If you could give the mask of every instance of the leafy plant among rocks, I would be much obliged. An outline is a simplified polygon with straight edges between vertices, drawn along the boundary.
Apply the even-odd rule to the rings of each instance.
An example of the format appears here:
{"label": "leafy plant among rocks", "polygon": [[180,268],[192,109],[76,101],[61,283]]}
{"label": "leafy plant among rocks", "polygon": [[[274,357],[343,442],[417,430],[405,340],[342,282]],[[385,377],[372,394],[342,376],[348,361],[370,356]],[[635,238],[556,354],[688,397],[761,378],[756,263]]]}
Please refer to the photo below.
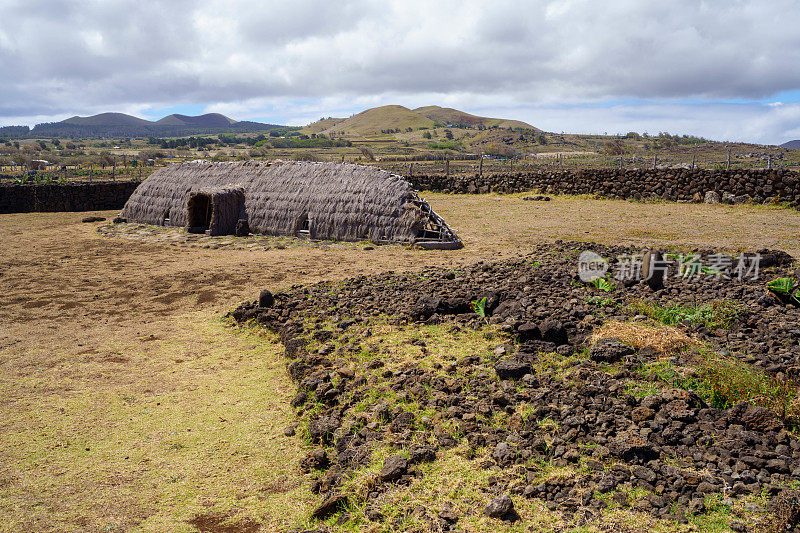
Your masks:
{"label": "leafy plant among rocks", "polygon": [[800,305],[800,289],[797,289],[797,283],[794,279],[786,277],[777,278],[767,283],[768,290],[796,304]]}

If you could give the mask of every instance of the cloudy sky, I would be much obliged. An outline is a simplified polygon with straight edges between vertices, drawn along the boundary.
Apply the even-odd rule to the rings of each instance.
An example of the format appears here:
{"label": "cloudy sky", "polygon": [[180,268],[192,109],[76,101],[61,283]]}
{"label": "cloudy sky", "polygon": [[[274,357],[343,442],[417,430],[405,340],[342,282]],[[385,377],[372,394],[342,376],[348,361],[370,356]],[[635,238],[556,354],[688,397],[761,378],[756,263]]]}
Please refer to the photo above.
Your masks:
{"label": "cloudy sky", "polygon": [[28,124],[108,111],[125,112],[149,119],[172,113],[221,112],[234,118],[301,125],[325,116],[346,116],[375,105],[398,104],[413,107],[436,104],[479,114],[519,119],[549,131],[591,133],[639,131],[693,134],[720,140],[741,140],[775,144],[800,137],[800,0],[647,1],[635,0],[470,1],[190,0],[0,0],[0,125]]}

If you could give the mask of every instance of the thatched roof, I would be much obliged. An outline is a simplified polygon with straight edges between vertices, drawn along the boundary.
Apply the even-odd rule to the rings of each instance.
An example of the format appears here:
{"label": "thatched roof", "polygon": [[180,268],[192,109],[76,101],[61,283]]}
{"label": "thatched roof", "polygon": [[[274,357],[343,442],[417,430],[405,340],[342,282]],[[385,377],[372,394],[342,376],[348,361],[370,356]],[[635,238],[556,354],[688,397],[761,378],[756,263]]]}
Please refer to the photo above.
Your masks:
{"label": "thatched roof", "polygon": [[222,163],[194,162],[173,165],[157,171],[140,184],[124,207],[121,216],[129,221],[162,225],[187,226],[187,204],[190,194],[212,189],[239,187],[244,191],[244,210],[251,232],[275,235],[290,235],[305,234],[313,238],[352,241],[367,239],[376,242],[403,242],[440,247],[461,247],[460,241],[402,177],[373,167],[350,164],[281,161],[269,162],[250,162]]}

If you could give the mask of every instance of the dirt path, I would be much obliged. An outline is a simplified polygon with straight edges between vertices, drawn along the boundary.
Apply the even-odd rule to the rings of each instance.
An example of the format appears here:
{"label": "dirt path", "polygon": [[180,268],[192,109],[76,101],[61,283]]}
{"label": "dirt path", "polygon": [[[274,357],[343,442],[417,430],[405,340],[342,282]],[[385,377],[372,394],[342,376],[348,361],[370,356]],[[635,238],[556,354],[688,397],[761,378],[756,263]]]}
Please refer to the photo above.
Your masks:
{"label": "dirt path", "polygon": [[0,425],[0,530],[190,530],[186,522],[195,515],[248,517],[277,526],[303,516],[313,496],[293,482],[302,448],[300,438],[283,436],[283,428],[293,421],[286,402],[293,392],[274,338],[240,333],[223,325],[218,318],[243,300],[254,298],[261,289],[383,271],[493,259],[525,251],[526,244],[560,239],[729,249],[781,248],[800,257],[800,213],[749,207],[635,203],[567,198],[546,202],[524,202],[517,196],[463,196],[427,195],[435,209],[458,230],[467,246],[461,251],[427,252],[395,247],[288,248],[265,251],[183,248],[99,237],[95,224],[81,224],[79,213],[0,215]]}

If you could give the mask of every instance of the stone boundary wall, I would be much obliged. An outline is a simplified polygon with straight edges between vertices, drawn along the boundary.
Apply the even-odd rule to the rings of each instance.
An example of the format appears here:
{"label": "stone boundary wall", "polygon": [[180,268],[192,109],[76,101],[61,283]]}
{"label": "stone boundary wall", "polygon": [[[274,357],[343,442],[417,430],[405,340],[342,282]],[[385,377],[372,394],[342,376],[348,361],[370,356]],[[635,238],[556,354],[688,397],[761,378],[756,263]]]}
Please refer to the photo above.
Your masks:
{"label": "stone boundary wall", "polygon": [[63,184],[32,184],[28,185],[6,184],[0,185],[0,213],[89,211],[121,209],[138,185],[139,181],[97,181],[93,182],[78,182]]}
{"label": "stone boundary wall", "polygon": [[795,207],[800,206],[800,174],[787,170],[710,170],[660,169],[652,170],[586,169],[578,170],[496,173],[480,175],[451,175],[437,174],[417,175],[407,178],[416,189],[438,192],[470,194],[491,192],[514,193],[537,190],[545,193],[562,194],[589,194],[612,198],[641,200],[660,199],[671,201],[703,201],[710,190],[739,203],[747,201],[762,203],[769,201],[787,202]]}
{"label": "stone boundary wall", "polygon": [[[586,169],[579,170],[495,173],[482,175],[459,175],[429,174],[405,177],[416,189],[438,192],[468,194],[495,192],[508,194],[535,190],[555,194],[589,194],[612,198],[641,200],[660,199],[671,201],[703,201],[709,191],[716,192],[720,198],[727,197],[738,202],[752,201],[758,203],[771,201],[784,202],[800,208],[800,174],[787,170],[706,170],[666,169],[648,170]],[[0,213],[78,211],[121,209],[140,182],[136,181],[98,181],[62,184],[24,185],[0,184]]]}

